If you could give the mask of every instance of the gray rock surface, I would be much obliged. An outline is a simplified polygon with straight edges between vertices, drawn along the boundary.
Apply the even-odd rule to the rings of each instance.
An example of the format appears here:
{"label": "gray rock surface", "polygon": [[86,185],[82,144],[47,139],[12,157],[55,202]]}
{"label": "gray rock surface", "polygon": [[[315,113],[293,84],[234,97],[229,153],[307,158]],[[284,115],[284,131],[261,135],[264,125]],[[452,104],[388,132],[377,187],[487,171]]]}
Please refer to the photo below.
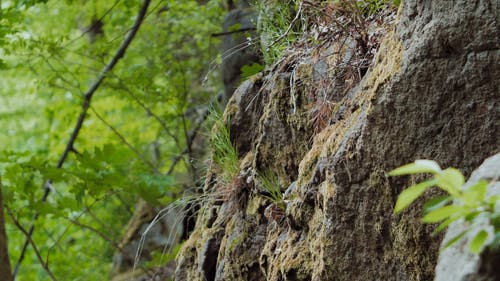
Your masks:
{"label": "gray rock surface", "polygon": [[[422,224],[420,220],[422,199],[400,215],[393,214],[393,208],[399,193],[417,179],[405,177],[387,178],[385,172],[416,159],[434,159],[445,167],[458,167],[468,175],[487,157],[498,152],[500,124],[499,88],[500,66],[500,43],[498,39],[498,1],[468,0],[446,1],[409,0],[402,3],[395,26],[385,25],[386,34],[371,65],[364,76],[350,85],[328,82],[343,80],[338,75],[347,73],[341,63],[346,54],[358,53],[355,47],[341,44],[343,37],[302,45],[291,51],[271,71],[242,85],[228,105],[225,115],[230,121],[235,145],[240,148],[241,175],[228,185],[220,183],[214,170],[209,170],[205,188],[205,196],[219,190],[233,194],[233,200],[208,200],[202,209],[217,212],[201,212],[198,217],[197,226],[179,254],[176,275],[178,281],[190,280],[349,281],[356,280],[425,281],[434,279],[441,237],[431,237],[434,226]],[[268,207],[275,203],[266,198],[260,183],[252,179],[251,174],[267,168],[276,173],[284,187],[294,184],[287,193],[285,210],[281,214]],[[328,122],[316,122],[311,108],[320,108]],[[221,243],[209,256],[204,246],[214,238]],[[320,103],[319,93],[329,98],[330,104]],[[212,269],[202,268],[208,261],[216,263]],[[314,75],[318,71],[328,70],[325,75]]]}
{"label": "gray rock surface", "polygon": [[246,5],[244,5],[230,11],[226,16],[223,23],[223,32],[226,32],[227,34],[222,35],[221,41],[222,53],[222,62],[221,67],[225,92],[225,102],[227,102],[241,81],[242,77],[241,68],[246,65],[250,65],[253,63],[260,63],[261,59],[256,40],[255,26],[256,14],[254,10]]}

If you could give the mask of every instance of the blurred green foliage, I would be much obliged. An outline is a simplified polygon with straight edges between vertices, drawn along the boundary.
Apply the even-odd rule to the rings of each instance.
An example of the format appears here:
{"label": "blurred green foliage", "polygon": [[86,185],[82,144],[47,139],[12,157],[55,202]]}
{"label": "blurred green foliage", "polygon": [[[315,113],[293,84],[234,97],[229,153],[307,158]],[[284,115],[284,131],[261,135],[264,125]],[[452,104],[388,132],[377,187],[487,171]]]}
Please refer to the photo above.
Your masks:
{"label": "blurred green foliage", "polygon": [[397,200],[394,211],[398,213],[405,209],[429,189],[436,186],[448,195],[440,196],[427,201],[424,207],[425,214],[421,221],[428,223],[441,223],[435,230],[434,234],[441,232],[454,222],[459,221],[466,225],[465,229],[445,243],[443,250],[454,244],[471,232],[474,236],[468,244],[471,252],[478,255],[484,248],[489,246],[495,248],[500,247],[500,214],[499,210],[500,204],[500,195],[487,195],[488,181],[481,180],[469,185],[465,185],[465,179],[462,173],[454,168],[441,169],[435,161],[427,160],[416,160],[415,162],[397,168],[390,172],[388,176],[396,176],[429,173],[434,176],[430,179],[413,185],[402,191]]}
{"label": "blurred green foliage", "polygon": [[[2,0],[0,18],[0,172],[3,182],[6,205],[24,227],[28,229],[35,213],[39,214],[33,238],[54,274],[62,280],[103,280],[108,278],[114,252],[139,196],[153,204],[165,204],[175,199],[182,191],[174,177],[166,174],[177,155],[186,150],[187,136],[194,126],[192,108],[208,103],[220,90],[217,74],[212,68],[218,59],[218,42],[209,35],[220,30],[223,13],[219,1],[171,0],[152,0],[146,19],[124,57],[107,77],[95,95],[90,110],[70,156],[61,170],[55,166],[67,143],[82,106],[83,95],[115,52],[133,23],[142,1],[121,0],[111,1],[92,1]],[[16,280],[47,280],[48,276],[38,262],[30,248]],[[7,217],[9,249],[13,266],[18,259],[25,238]],[[50,178],[52,191],[46,203],[41,201],[44,182]],[[177,173],[188,172],[187,156],[173,169]],[[102,24],[102,28],[96,28],[95,22]]]}
{"label": "blurred green foliage", "polygon": [[259,15],[257,27],[261,42],[261,47],[266,65],[271,65],[278,61],[281,57],[286,49],[290,47],[297,39],[301,33],[302,27],[300,21],[294,23],[294,19],[299,9],[301,0],[264,0],[262,1],[256,1],[255,5]]}
{"label": "blurred green foliage", "polygon": [[[114,54],[132,25],[142,1],[122,0],[64,0],[0,0],[0,171],[3,181],[6,205],[25,228],[29,228],[34,214],[39,214],[33,238],[54,274],[64,280],[102,280],[108,278],[113,254],[139,197],[151,203],[164,205],[178,198],[182,192],[182,187],[174,175],[194,171],[192,159],[181,153],[191,150],[187,147],[193,129],[200,127],[191,120],[201,120],[197,114],[222,90],[215,66],[220,63],[219,44],[211,34],[220,32],[224,14],[220,0],[153,0],[138,34],[117,66],[109,73],[93,98],[89,112],[70,156],[61,169],[56,168],[57,162],[64,150],[81,110],[84,94]],[[268,66],[277,62],[286,50],[302,35],[304,21],[299,0],[254,1],[259,14],[258,28],[261,48]],[[216,128],[211,137],[212,159],[224,173],[225,181],[229,181],[238,173],[238,155],[230,139],[229,129],[218,114],[208,119]],[[48,276],[30,248],[18,275],[18,280],[47,280]],[[9,252],[14,266],[20,254],[25,238],[7,217]],[[279,184],[272,174],[261,177],[273,199],[282,205],[282,199],[277,192]],[[387,1],[369,1],[357,3],[368,14],[381,8]],[[244,79],[262,70],[264,65],[252,64],[242,69]],[[46,202],[41,202],[44,184],[50,178],[52,193]]]}

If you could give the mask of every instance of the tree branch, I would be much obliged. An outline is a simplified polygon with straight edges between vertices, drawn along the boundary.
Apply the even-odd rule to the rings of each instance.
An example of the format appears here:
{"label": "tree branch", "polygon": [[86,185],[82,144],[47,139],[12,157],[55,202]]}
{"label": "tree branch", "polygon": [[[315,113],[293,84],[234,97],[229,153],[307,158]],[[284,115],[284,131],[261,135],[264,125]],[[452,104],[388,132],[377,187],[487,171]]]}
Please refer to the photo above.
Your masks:
{"label": "tree branch", "polygon": [[127,87],[122,79],[117,76],[112,76],[117,79],[120,87],[118,87],[112,84],[106,84],[108,85],[116,90],[120,90],[124,91],[137,102],[137,104],[145,110],[147,114],[148,114],[154,118],[163,128],[166,134],[173,138],[177,146],[179,147],[179,141],[176,135],[172,133],[164,121],[157,115],[143,102]]}
{"label": "tree branch", "polygon": [[103,81],[106,77],[108,72],[110,72],[124,55],[128,47],[134,38],[139,28],[142,23],[148,7],[150,3],[150,0],[144,0],[143,6],[141,8],[134,24],[129,34],[128,34],[116,53],[109,63],[103,69],[97,79],[84,95],[84,99],[81,112],[74,129],[72,133],[64,151],[58,162],[57,167],[61,168],[73,146],[80,131],[88,111],[92,97]]}
{"label": "tree branch", "polygon": [[120,132],[104,119],[104,117],[97,112],[92,106],[91,108],[92,112],[96,115],[96,117],[112,131],[130,150],[136,154],[138,158],[151,168],[153,172],[158,173],[159,173],[158,169],[154,166],[155,165],[148,160],[147,160],[145,156],[140,153],[137,149],[130,144]]}
{"label": "tree branch", "polygon": [[248,31],[253,31],[257,29],[253,27],[248,27],[250,28],[243,28],[236,30],[229,31],[217,33],[213,33],[212,32],[211,37],[216,37],[230,35],[237,33],[247,32]]}
{"label": "tree branch", "polygon": [[196,124],[195,128],[192,130],[187,134],[186,145],[187,147],[178,155],[174,158],[166,174],[169,175],[173,172],[175,167],[184,155],[190,152],[194,140],[198,134],[199,129],[207,118],[209,114],[209,106],[207,106],[204,110],[202,114],[200,115],[200,119]]}
{"label": "tree branch", "polygon": [[[95,81],[83,96],[82,108],[77,121],[64,150],[57,164],[57,168],[61,169],[69,154],[69,152],[74,151],[74,144],[79,134],[91,103],[92,98],[99,87],[108,74],[116,65],[120,59],[124,56],[127,49],[135,37],[146,15],[151,0],[144,0],[144,1],[139,11],[134,24],[115,54],[109,62],[103,69]],[[40,214],[36,213],[29,229],[26,234],[27,237],[24,244],[18,261],[15,268],[14,279],[24,258],[25,253],[30,242],[34,229],[34,223]],[[44,183],[44,193],[42,198],[42,202],[45,202],[50,192],[50,188]]]}
{"label": "tree branch", "polygon": [[0,176],[0,280],[10,281],[14,279],[12,279],[12,274],[9,257],[8,252],[8,248],[7,237],[5,229],[5,219],[3,211],[2,185],[1,178]]}
{"label": "tree branch", "polygon": [[78,221],[77,219],[72,219],[68,217],[64,217],[73,224],[80,227],[88,230],[96,234],[100,237],[105,241],[112,245],[115,248],[120,251],[122,250],[122,248],[117,242],[113,240],[105,234],[99,230],[89,225],[87,225]]}
{"label": "tree branch", "polygon": [[36,256],[43,268],[47,273],[53,281],[57,281],[56,277],[54,275],[51,271],[47,264],[43,259],[36,245],[32,239],[31,235],[23,228],[19,222],[14,216],[10,209],[6,208],[8,214],[11,219],[16,227],[25,235],[28,241],[32,247],[36,255]]}
{"label": "tree branch", "polygon": [[[117,190],[111,190],[103,196],[94,200],[94,201],[81,210],[74,218],[74,219],[78,219],[80,218],[88,212],[93,206],[99,202],[117,194]],[[70,225],[66,225],[63,231],[49,248],[47,252],[47,255],[46,260],[48,260],[51,252],[53,248],[58,247],[60,246],[58,244],[66,234],[72,224],[68,224]]]}

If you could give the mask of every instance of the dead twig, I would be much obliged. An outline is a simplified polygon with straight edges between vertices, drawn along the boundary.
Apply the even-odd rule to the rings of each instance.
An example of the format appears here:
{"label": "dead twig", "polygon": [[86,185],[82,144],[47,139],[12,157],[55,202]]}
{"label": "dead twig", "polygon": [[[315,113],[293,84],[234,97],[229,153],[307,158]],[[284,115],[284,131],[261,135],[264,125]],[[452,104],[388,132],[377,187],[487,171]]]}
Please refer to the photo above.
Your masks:
{"label": "dead twig", "polygon": [[0,280],[10,281],[13,280],[8,251],[8,247],[6,231],[5,226],[5,220],[3,210],[2,186],[1,178],[0,176]]}

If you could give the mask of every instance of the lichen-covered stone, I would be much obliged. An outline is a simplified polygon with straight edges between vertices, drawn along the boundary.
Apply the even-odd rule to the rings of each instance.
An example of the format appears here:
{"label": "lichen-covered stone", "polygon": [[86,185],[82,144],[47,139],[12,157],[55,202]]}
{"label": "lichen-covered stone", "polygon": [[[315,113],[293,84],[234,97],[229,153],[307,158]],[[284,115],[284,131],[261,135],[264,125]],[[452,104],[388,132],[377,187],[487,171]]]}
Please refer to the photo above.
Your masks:
{"label": "lichen-covered stone", "polygon": [[[228,114],[235,143],[240,148],[246,164],[245,172],[247,191],[238,204],[228,201],[222,203],[214,223],[206,226],[207,216],[200,213],[195,231],[179,254],[175,280],[261,280],[277,281],[310,280],[314,281],[341,280],[433,280],[441,237],[431,237],[432,227],[419,221],[422,200],[401,214],[395,215],[393,209],[397,196],[411,181],[407,178],[386,178],[385,172],[421,157],[434,159],[444,166],[454,166],[469,174],[485,158],[498,150],[499,112],[499,45],[496,18],[498,1],[439,1],[403,0],[395,26],[385,26],[387,31],[371,66],[361,80],[350,86],[325,83],[318,71],[332,70],[331,76],[348,53],[356,51],[353,47],[339,46],[336,40],[326,42],[320,47],[300,45],[268,72],[242,86],[229,104]],[[285,186],[289,186],[285,199],[284,220],[273,220],[265,216],[265,211],[272,202],[263,198],[252,175],[267,168],[275,172]],[[311,109],[318,105],[317,94],[329,92],[335,97],[326,126],[318,131],[311,119]],[[216,258],[215,274],[206,279],[199,272],[200,264],[207,258],[203,246],[210,238],[221,242]],[[336,59],[324,57],[332,50],[342,50]]]}

